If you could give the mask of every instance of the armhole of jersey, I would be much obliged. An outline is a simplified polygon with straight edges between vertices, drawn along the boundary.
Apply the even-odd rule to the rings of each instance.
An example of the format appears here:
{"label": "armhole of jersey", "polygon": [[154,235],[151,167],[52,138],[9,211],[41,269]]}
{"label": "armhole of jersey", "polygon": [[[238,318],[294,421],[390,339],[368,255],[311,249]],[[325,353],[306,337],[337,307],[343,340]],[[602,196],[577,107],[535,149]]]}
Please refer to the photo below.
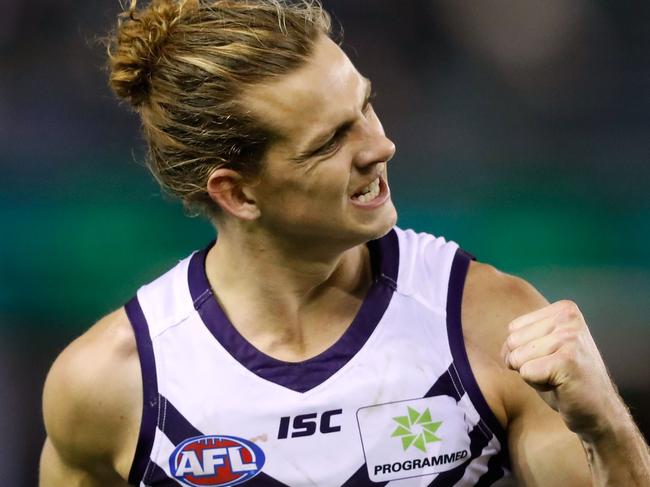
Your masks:
{"label": "armhole of jersey", "polygon": [[142,417],[136,449],[129,475],[128,482],[132,485],[139,485],[144,479],[150,460],[150,455],[153,445],[158,418],[159,408],[159,398],[155,360],[152,343],[147,322],[136,295],[124,306],[135,335],[142,375],[143,397],[143,404]]}
{"label": "armhole of jersey", "polygon": [[500,442],[502,450],[507,450],[506,433],[486,401],[471,369],[464,341],[461,317],[463,290],[470,262],[475,259],[472,255],[458,248],[454,257],[449,280],[447,304],[447,330],[452,356],[461,381],[470,399],[480,416]]}

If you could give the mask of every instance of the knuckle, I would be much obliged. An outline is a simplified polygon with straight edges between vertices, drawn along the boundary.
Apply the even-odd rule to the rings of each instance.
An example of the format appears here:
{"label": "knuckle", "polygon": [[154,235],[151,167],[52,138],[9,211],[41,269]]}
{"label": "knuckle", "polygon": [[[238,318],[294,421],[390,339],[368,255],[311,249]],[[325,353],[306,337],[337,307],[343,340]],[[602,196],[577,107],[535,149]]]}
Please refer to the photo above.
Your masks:
{"label": "knuckle", "polygon": [[573,301],[569,299],[563,299],[557,302],[563,308],[577,307],[577,306],[574,301]]}
{"label": "knuckle", "polygon": [[539,367],[532,364],[527,363],[522,365],[522,367],[517,371],[523,380],[530,384],[543,382],[545,379],[545,374],[544,370]]}
{"label": "knuckle", "polygon": [[575,341],[577,337],[577,330],[572,327],[566,326],[562,327],[558,327],[553,331],[553,335],[562,343],[569,343]]}
{"label": "knuckle", "polygon": [[517,320],[512,320],[508,325],[508,331],[511,333],[515,331],[517,327]]}
{"label": "knuckle", "polygon": [[562,310],[561,314],[565,319],[569,320],[573,320],[580,317],[581,315],[579,308],[575,302],[570,300],[561,300],[561,310]]}
{"label": "knuckle", "polygon": [[558,354],[558,356],[564,366],[569,367],[575,365],[577,361],[577,357],[576,348],[573,344],[566,344],[562,348]]}
{"label": "knuckle", "polygon": [[516,348],[517,344],[517,338],[514,334],[510,334],[507,338],[506,341],[506,345],[508,349],[513,350]]}
{"label": "knuckle", "polygon": [[520,367],[519,359],[518,355],[516,351],[514,351],[509,354],[508,359],[509,365],[514,369],[519,369]]}
{"label": "knuckle", "polygon": [[568,347],[573,351],[575,348],[578,342],[578,338],[576,334],[574,333],[567,333],[564,341],[564,345]]}
{"label": "knuckle", "polygon": [[557,326],[552,330],[551,335],[552,337],[561,342],[564,338],[567,332],[566,327]]}
{"label": "knuckle", "polygon": [[531,374],[531,366],[528,364],[523,364],[518,370],[520,374],[523,378],[529,378]]}

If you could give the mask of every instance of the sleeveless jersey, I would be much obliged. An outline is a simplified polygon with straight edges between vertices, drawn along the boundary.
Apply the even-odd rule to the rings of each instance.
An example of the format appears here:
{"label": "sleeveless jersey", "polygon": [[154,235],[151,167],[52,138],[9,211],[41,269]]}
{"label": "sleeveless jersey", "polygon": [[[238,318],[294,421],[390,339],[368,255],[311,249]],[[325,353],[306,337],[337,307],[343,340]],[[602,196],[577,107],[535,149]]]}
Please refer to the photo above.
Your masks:
{"label": "sleeveless jersey", "polygon": [[368,243],[374,279],[360,309],[343,335],[329,349],[301,363],[280,362],[256,349],[237,332],[212,292],[205,271],[205,258],[209,247],[190,256],[158,279],[141,288],[125,308],[135,333],[142,372],[144,396],[141,429],[128,482],[141,486],[232,486],[258,487],[487,486],[509,473],[504,431],[489,408],[470,369],[463,338],[460,317],[463,286],[471,256],[444,239],[395,228],[383,238]]}

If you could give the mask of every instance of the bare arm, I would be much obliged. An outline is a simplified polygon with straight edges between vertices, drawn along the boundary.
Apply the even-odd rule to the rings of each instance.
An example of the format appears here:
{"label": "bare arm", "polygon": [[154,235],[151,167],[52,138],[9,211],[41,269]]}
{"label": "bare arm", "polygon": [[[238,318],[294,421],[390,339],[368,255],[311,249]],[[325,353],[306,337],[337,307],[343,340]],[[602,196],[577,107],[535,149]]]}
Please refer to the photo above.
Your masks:
{"label": "bare arm", "polygon": [[585,324],[575,305],[567,301],[551,305],[531,286],[524,281],[501,273],[488,265],[472,263],[466,288],[468,328],[466,332],[471,347],[474,343],[499,372],[485,375],[482,382],[489,388],[497,390],[503,410],[503,421],[507,426],[513,469],[521,484],[531,486],[554,485],[638,486],[649,485],[650,464],[646,445],[617,394]]}
{"label": "bare arm", "polygon": [[43,407],[47,438],[42,452],[40,466],[40,487],[122,487],[127,485],[126,480],[135,448],[141,408],[140,370],[133,335],[124,312],[120,310],[106,317],[65,349],[53,365],[46,381],[43,398]]}
{"label": "bare arm", "polygon": [[[127,484],[122,480],[108,473],[104,475],[88,471],[85,467],[78,465],[62,456],[48,437],[41,453],[39,487],[100,487],[104,486],[115,487],[125,487]],[[108,479],[112,477],[113,481]]]}
{"label": "bare arm", "polygon": [[526,382],[539,391],[546,402],[555,410],[559,412],[567,427],[578,435],[586,451],[594,486],[647,486],[650,482],[650,456],[648,447],[616,390],[581,313],[576,304],[570,301],[560,301],[519,317],[509,324],[509,334],[502,351],[506,364],[521,375]]}
{"label": "bare arm", "polygon": [[650,453],[648,446],[640,432],[634,423],[623,403],[621,401],[622,412],[613,422],[611,428],[599,435],[583,442],[595,480],[595,485],[602,486],[624,485],[629,486],[650,486]]}

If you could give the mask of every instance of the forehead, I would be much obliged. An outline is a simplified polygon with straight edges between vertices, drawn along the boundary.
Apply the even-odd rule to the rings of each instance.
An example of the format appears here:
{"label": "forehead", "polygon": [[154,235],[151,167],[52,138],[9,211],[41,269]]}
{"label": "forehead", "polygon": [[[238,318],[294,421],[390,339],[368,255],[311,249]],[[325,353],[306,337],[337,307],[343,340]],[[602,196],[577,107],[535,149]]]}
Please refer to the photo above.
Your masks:
{"label": "forehead", "polygon": [[316,43],[312,54],[304,65],[297,70],[272,82],[258,85],[249,90],[243,98],[244,104],[256,114],[276,128],[290,142],[299,144],[304,143],[327,128],[335,125],[347,117],[351,117],[358,108],[359,102],[365,92],[365,82],[345,53],[329,38],[322,36]]}

